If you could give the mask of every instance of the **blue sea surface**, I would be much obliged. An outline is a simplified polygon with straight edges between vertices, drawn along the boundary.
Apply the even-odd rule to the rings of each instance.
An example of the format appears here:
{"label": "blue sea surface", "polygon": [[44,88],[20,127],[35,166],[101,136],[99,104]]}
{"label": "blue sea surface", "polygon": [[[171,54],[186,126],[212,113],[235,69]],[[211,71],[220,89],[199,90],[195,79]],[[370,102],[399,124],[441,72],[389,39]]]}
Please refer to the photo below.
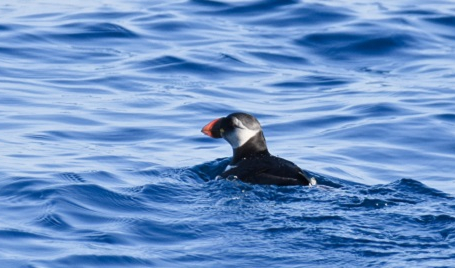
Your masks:
{"label": "blue sea surface", "polygon": [[[251,0],[94,1],[18,0],[0,2],[0,267],[398,267],[455,267],[455,5],[453,1],[346,1]],[[252,185],[235,180],[214,179],[229,163],[232,150],[225,141],[207,138],[199,130],[211,120],[238,111],[253,113],[262,124],[271,153],[292,161],[316,177],[319,183],[317,187]]]}

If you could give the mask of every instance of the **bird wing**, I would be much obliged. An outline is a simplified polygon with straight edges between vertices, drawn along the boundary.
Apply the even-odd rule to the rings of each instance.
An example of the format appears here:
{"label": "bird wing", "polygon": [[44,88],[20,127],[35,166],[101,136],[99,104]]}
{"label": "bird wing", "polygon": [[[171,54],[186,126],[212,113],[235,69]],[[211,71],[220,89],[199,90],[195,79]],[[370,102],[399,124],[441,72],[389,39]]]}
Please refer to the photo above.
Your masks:
{"label": "bird wing", "polygon": [[224,172],[221,176],[225,178],[232,176],[249,183],[258,184],[289,185],[316,185],[316,180],[307,173],[291,162],[277,157],[271,157],[269,158],[245,159],[238,164],[238,166]]}

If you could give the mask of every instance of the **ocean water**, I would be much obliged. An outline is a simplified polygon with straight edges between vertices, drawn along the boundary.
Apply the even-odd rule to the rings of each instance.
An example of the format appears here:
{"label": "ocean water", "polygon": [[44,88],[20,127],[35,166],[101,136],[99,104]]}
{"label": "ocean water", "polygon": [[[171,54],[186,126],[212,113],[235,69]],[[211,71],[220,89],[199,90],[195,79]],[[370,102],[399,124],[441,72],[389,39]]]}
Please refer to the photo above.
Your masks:
{"label": "ocean water", "polygon": [[[0,267],[409,267],[455,267],[455,6],[453,1],[290,1],[213,1],[209,0],[169,1],[105,1],[16,0],[0,2]],[[284,187],[252,185],[236,181],[213,179],[228,163],[232,152],[228,143],[201,135],[200,128],[211,120],[238,111],[251,112],[261,121],[271,153],[292,161],[318,178],[318,187]]]}

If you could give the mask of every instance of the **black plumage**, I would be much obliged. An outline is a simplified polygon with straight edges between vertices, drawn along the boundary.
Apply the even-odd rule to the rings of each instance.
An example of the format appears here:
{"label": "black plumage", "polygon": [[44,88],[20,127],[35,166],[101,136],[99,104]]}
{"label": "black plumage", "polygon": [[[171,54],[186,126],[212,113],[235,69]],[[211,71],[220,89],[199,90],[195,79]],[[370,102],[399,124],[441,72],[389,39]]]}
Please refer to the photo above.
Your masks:
{"label": "black plumage", "polygon": [[224,178],[235,178],[246,182],[255,184],[288,185],[312,185],[316,184],[316,180],[307,173],[291,162],[282,158],[271,155],[267,148],[265,138],[260,125],[256,118],[248,114],[242,113],[233,113],[228,116],[214,120],[205,126],[201,131],[214,138],[223,138],[227,140],[233,148],[233,158],[227,170],[219,175]]}

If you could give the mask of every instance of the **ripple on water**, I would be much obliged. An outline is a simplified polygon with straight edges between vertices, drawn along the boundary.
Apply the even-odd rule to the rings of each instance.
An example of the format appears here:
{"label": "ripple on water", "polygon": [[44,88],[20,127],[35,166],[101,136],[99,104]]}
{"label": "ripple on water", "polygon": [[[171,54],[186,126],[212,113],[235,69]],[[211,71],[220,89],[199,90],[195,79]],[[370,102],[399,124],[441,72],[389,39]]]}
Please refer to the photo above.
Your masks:
{"label": "ripple on water", "polygon": [[51,35],[50,36],[58,40],[63,40],[67,41],[70,40],[79,42],[84,41],[88,41],[92,39],[102,40],[103,39],[132,39],[140,37],[132,31],[120,25],[113,23],[87,23],[74,23],[64,24],[59,26],[59,33]]}
{"label": "ripple on water", "polygon": [[48,264],[66,265],[64,266],[72,265],[75,263],[77,263],[89,266],[107,265],[111,267],[115,267],[128,266],[132,267],[139,266],[147,266],[154,265],[153,261],[145,259],[138,257],[127,256],[117,255],[100,255],[84,254],[79,255],[72,255],[57,259],[53,262]]}

